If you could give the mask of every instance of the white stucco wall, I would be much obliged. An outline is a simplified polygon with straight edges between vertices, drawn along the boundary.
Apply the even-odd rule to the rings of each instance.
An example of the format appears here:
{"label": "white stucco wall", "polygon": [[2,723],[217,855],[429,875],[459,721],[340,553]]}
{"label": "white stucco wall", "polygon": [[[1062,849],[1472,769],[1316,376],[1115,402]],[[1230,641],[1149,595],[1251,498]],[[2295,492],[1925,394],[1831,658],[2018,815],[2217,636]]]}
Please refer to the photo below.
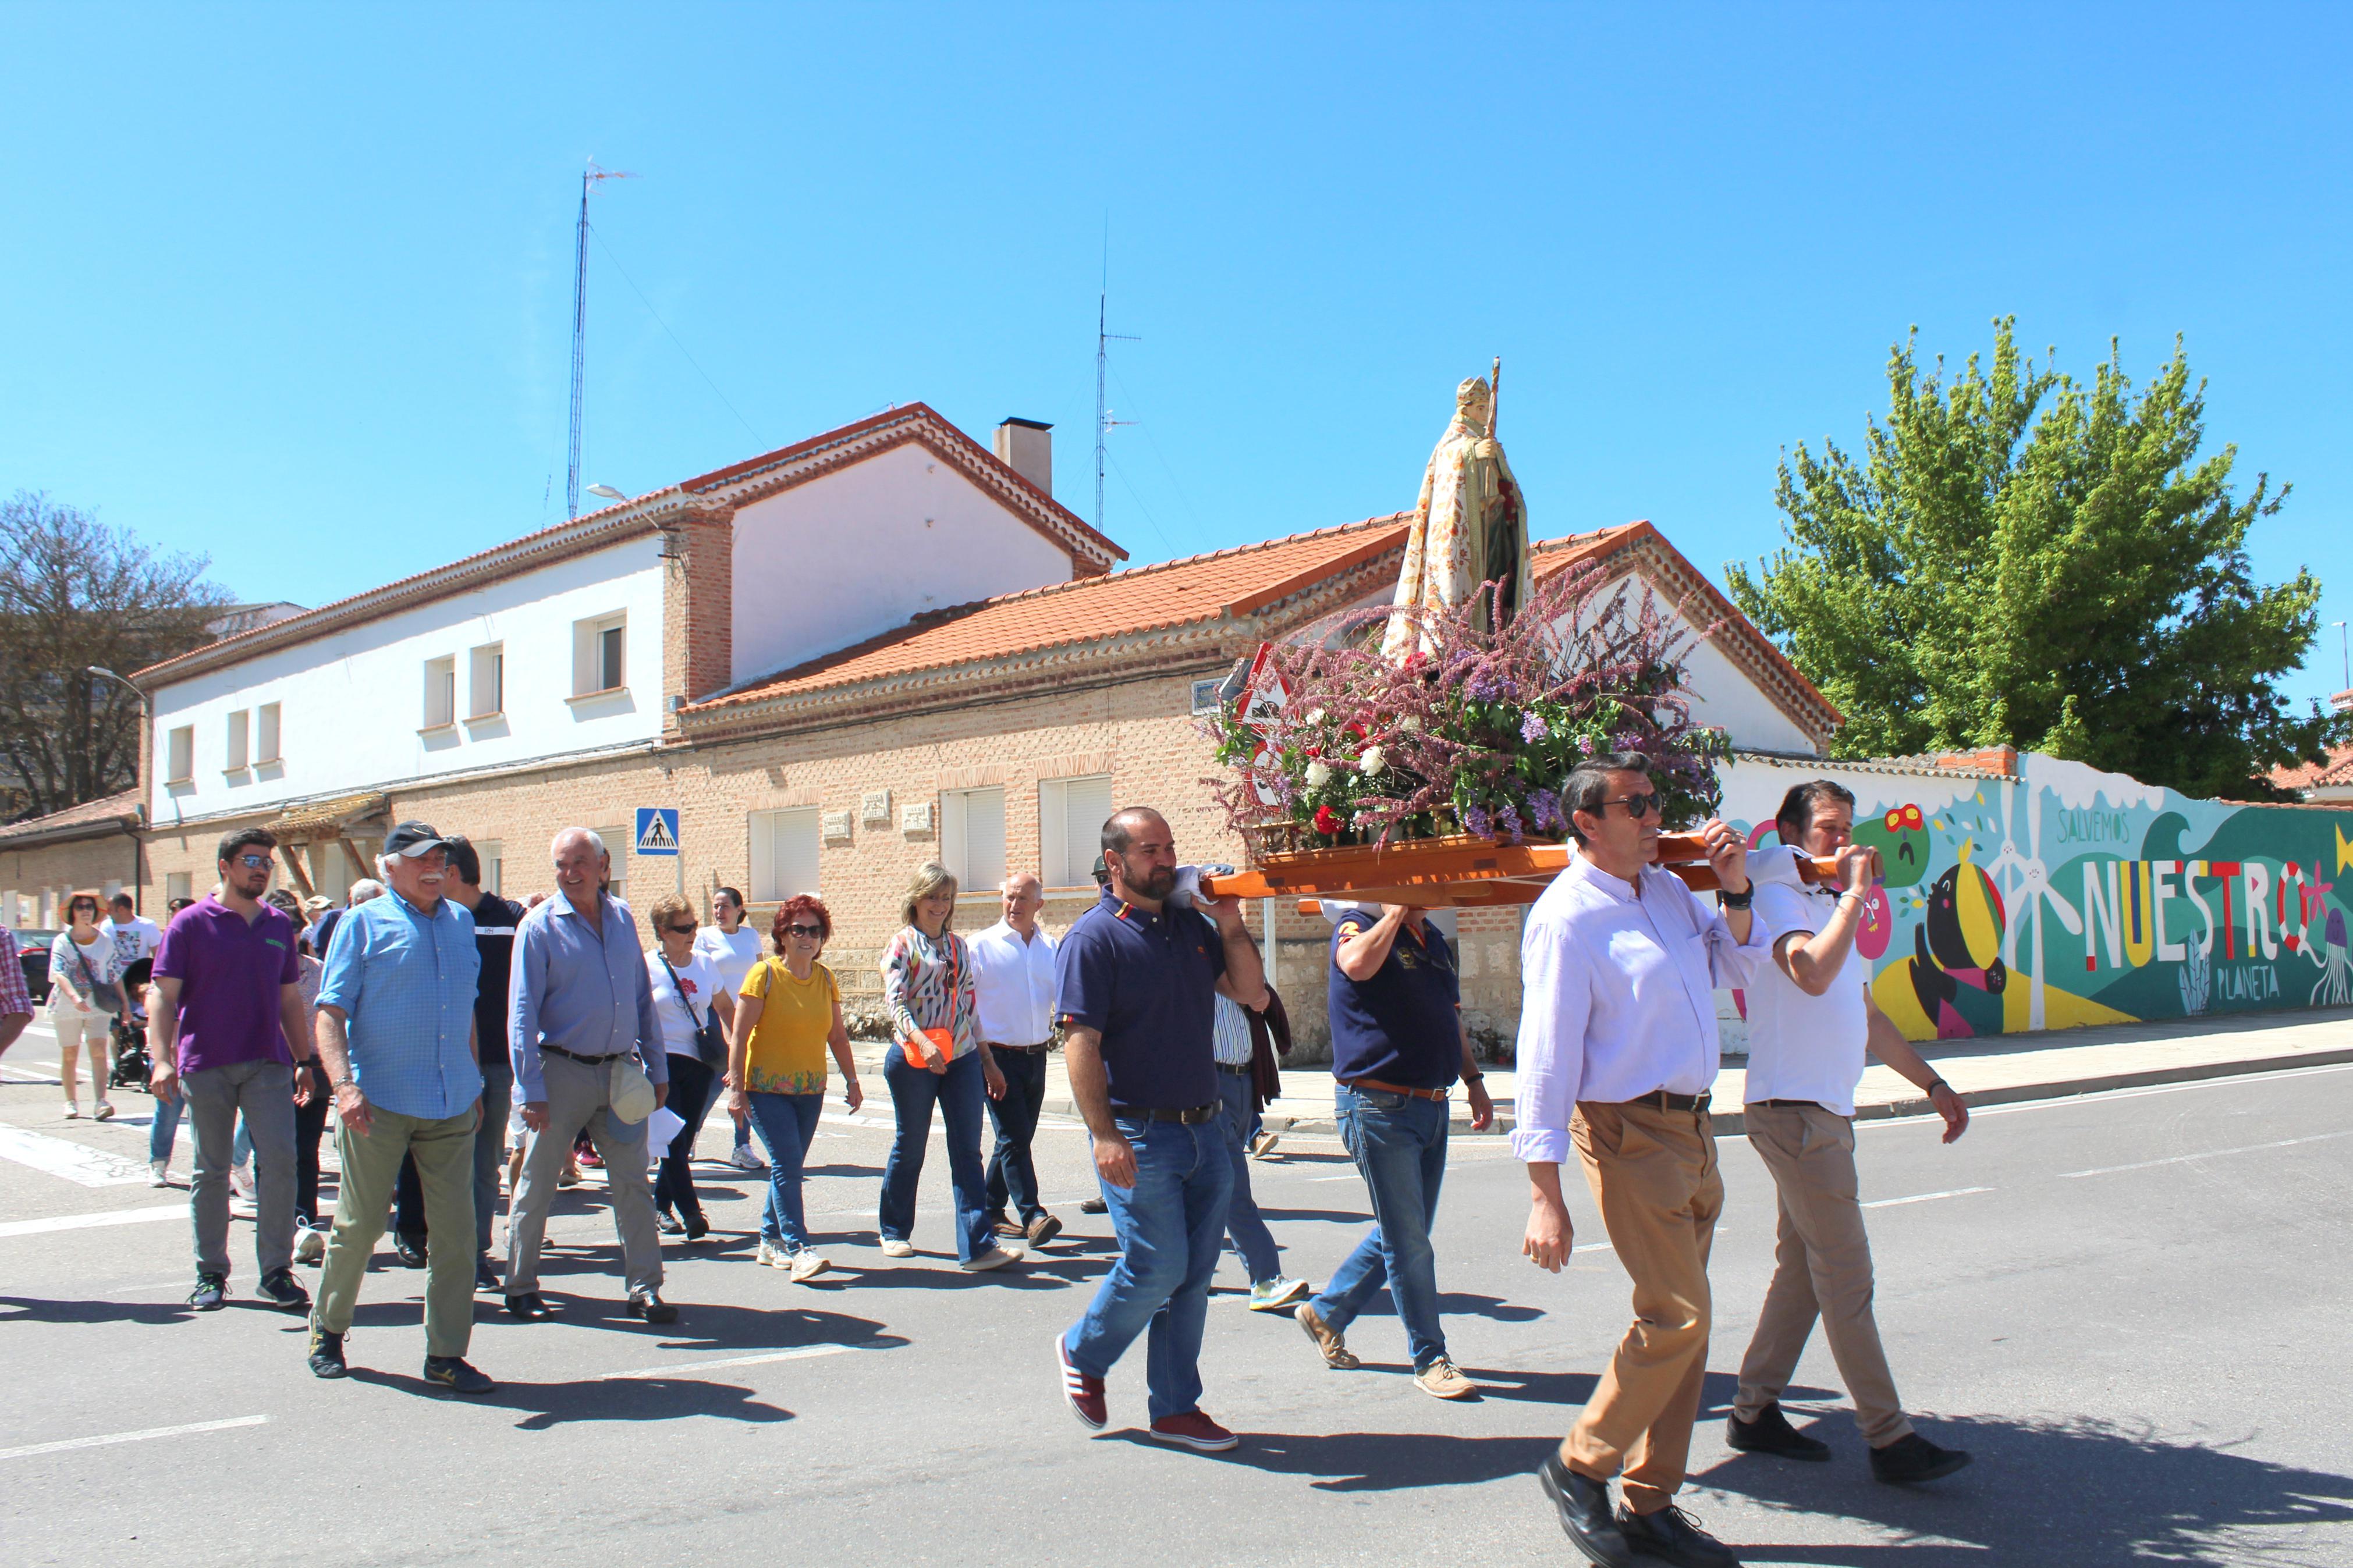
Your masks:
{"label": "white stucco wall", "polygon": [[[280,803],[655,738],[661,729],[662,579],[658,540],[645,537],[164,687],[155,692],[152,820],[160,822],[271,806]],[[625,693],[574,702],[574,622],[618,611],[626,612]],[[281,763],[225,774],[228,714],[280,703]],[[470,650],[491,642],[504,645],[503,717],[486,722],[468,722]],[[457,724],[424,734],[425,662],[450,655],[457,658]],[[167,783],[170,731],[185,725],[195,728],[194,775],[185,785]]]}
{"label": "white stucco wall", "polygon": [[741,509],[735,515],[733,559],[733,678],[738,682],[785,668],[892,629],[924,611],[1070,580],[1073,573],[1069,554],[923,447],[910,443]]}

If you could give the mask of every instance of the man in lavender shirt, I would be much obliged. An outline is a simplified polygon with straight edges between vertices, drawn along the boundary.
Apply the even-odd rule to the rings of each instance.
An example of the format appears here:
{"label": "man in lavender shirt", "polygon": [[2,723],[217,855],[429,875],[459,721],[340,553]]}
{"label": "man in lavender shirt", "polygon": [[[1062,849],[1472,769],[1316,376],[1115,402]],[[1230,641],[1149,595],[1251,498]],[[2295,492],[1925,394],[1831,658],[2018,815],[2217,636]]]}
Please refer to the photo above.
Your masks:
{"label": "man in lavender shirt", "polygon": [[154,960],[149,1021],[151,1088],[159,1100],[184,1096],[193,1128],[196,1159],[189,1195],[197,1281],[188,1303],[200,1311],[224,1305],[228,1275],[229,1171],[237,1119],[241,1110],[255,1147],[259,1195],[256,1241],[261,1297],[287,1311],[308,1311],[311,1298],[291,1274],[296,1190],[294,1107],[311,1098],[312,1075],[294,1069],[313,1056],[291,921],[265,900],[277,840],[262,828],[248,828],[226,835],[216,850],[220,888],[174,916]]}

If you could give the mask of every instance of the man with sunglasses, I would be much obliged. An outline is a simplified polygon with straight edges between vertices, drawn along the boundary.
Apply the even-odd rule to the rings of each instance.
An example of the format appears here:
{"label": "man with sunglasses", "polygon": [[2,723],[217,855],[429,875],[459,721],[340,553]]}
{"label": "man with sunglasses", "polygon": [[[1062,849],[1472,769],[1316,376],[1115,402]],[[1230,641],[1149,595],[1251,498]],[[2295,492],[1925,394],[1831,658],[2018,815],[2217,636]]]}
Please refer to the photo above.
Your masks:
{"label": "man with sunglasses", "polygon": [[[1557,1273],[1573,1249],[1560,1173],[1575,1149],[1617,1257],[1632,1278],[1635,1318],[1570,1434],[1537,1472],[1574,1546],[1589,1561],[1621,1568],[1640,1553],[1690,1568],[1725,1568],[1739,1559],[1675,1505],[1702,1391],[1710,1323],[1708,1255],[1724,1194],[1708,1102],[1721,1058],[1714,992],[1749,984],[1767,953],[1766,927],[1752,919],[1746,843],[1736,830],[1712,819],[1700,830],[1721,889],[1719,912],[1656,863],[1660,797],[1642,754],[1601,753],[1573,772],[1561,792],[1577,853],[1530,910],[1523,938],[1524,1010],[1517,1042],[1519,1092],[1514,1152],[1528,1165],[1533,1202],[1523,1252],[1540,1267]],[[1612,1514],[1608,1482],[1621,1475],[1622,1505]]]}
{"label": "man with sunglasses", "polygon": [[159,1101],[185,1099],[196,1152],[189,1201],[197,1280],[188,1303],[198,1310],[216,1310],[225,1301],[230,1268],[227,1244],[233,1137],[240,1111],[254,1144],[259,1184],[256,1233],[259,1295],[288,1312],[306,1310],[311,1299],[292,1275],[296,1197],[295,1105],[309,1102],[313,1088],[307,1068],[312,1054],[292,922],[265,900],[277,840],[261,828],[249,828],[225,835],[216,852],[219,888],[174,917],[154,960],[149,1019],[150,1087]]}

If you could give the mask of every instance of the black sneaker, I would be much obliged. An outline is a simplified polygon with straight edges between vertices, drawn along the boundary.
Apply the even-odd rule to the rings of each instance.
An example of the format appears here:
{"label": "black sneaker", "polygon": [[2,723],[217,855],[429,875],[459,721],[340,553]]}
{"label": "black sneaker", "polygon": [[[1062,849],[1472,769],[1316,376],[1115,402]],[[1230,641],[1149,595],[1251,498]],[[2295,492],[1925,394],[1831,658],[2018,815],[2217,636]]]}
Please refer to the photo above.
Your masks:
{"label": "black sneaker", "polygon": [[487,1254],[478,1255],[475,1271],[475,1287],[478,1291],[497,1291],[502,1288],[502,1279],[497,1268]]}
{"label": "black sneaker", "polygon": [[657,1216],[657,1226],[659,1233],[665,1236],[682,1236],[686,1228],[682,1221],[668,1211],[659,1211]]}
{"label": "black sneaker", "polygon": [[1736,1415],[1728,1415],[1725,1433],[1726,1444],[1736,1450],[1770,1455],[1809,1462],[1827,1462],[1832,1455],[1828,1444],[1798,1432],[1791,1426],[1778,1402],[1763,1407],[1754,1421],[1744,1421]]}
{"label": "black sneaker", "polygon": [[290,1269],[281,1268],[265,1274],[259,1282],[257,1293],[273,1306],[290,1312],[308,1312],[311,1303],[308,1292],[294,1278]]}
{"label": "black sneaker", "polygon": [[678,1308],[662,1300],[657,1291],[649,1290],[631,1294],[625,1310],[629,1317],[653,1323],[670,1323],[679,1317]]}
{"label": "black sneaker", "polygon": [[345,1376],[348,1371],[343,1350],[343,1335],[326,1331],[314,1326],[310,1335],[308,1364],[314,1376],[322,1379],[334,1379]]}
{"label": "black sneaker", "polygon": [[1088,1196],[1082,1200],[1080,1206],[1082,1212],[1092,1215],[1100,1215],[1106,1214],[1108,1210],[1107,1201],[1100,1196]]}
{"label": "black sneaker", "polygon": [[187,1298],[187,1304],[197,1311],[209,1311],[220,1310],[224,1306],[227,1293],[227,1277],[220,1274],[200,1273],[195,1289]]}
{"label": "black sneaker", "polygon": [[1621,1506],[1617,1521],[1621,1535],[1634,1552],[1685,1568],[1739,1568],[1737,1554],[1698,1527],[1692,1514],[1672,1504],[1653,1512],[1638,1515]]}
{"label": "black sneaker", "polygon": [[426,1238],[396,1232],[393,1238],[395,1251],[402,1264],[412,1269],[423,1269],[428,1265],[428,1256]]}
{"label": "black sneaker", "polygon": [[424,1377],[428,1384],[450,1393],[467,1395],[486,1394],[495,1389],[495,1383],[459,1357],[427,1357],[424,1365]]}
{"label": "black sneaker", "polygon": [[1556,1451],[1547,1458],[1537,1472],[1540,1484],[1556,1507],[1560,1521],[1571,1542],[1587,1560],[1608,1568],[1630,1568],[1633,1554],[1611,1513],[1607,1485],[1581,1476],[1566,1467]]}
{"label": "black sneaker", "polygon": [[1967,1452],[1942,1448],[1913,1432],[1894,1443],[1871,1450],[1870,1460],[1873,1479],[1889,1484],[1912,1484],[1945,1478],[1968,1466],[1972,1458]]}
{"label": "black sneaker", "polygon": [[554,1318],[555,1312],[543,1300],[537,1291],[507,1296],[504,1302],[506,1310],[512,1317],[528,1321],[540,1321]]}

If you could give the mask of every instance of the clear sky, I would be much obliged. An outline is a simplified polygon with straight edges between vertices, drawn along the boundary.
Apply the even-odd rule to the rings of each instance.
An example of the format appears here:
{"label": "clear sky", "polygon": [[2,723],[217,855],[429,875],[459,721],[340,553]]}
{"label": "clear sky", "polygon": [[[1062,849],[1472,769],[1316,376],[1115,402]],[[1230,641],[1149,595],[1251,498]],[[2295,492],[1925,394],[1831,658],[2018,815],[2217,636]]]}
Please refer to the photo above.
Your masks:
{"label": "clear sky", "polygon": [[[321,604],[562,518],[574,215],[584,162],[638,174],[594,197],[586,481],[645,491],[903,401],[923,399],[982,439],[1008,414],[1055,421],[1059,498],[1089,515],[1096,291],[1108,245],[1114,362],[1108,531],[1143,563],[1409,507],[1458,380],[1504,356],[1502,431],[1543,536],[1648,517],[1707,572],[1775,546],[1774,463],[1795,442],[1859,444],[1892,344],[1916,324],[1925,358],[1985,350],[1997,314],[2086,378],[2113,335],[2143,381],[2181,336],[2210,387],[2209,436],[2295,491],[2253,546],[2267,580],[2308,563],[2329,586],[2325,618],[2353,618],[2348,279],[2348,10],[2340,6],[0,6],[0,493],[31,488],[211,560],[238,596]],[[2333,628],[2293,689],[2321,695],[2343,679]]]}

